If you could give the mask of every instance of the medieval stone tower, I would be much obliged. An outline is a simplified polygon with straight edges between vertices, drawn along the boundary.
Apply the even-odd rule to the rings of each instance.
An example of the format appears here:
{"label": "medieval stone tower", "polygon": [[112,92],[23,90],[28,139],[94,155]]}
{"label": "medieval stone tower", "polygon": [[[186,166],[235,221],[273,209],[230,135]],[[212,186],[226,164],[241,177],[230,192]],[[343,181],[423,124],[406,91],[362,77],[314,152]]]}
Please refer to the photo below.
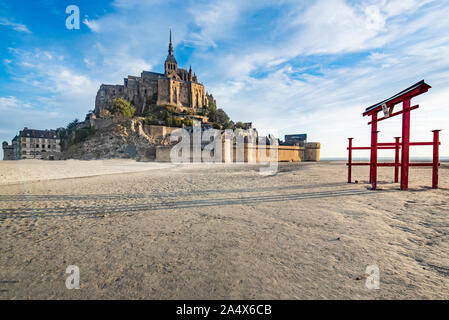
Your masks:
{"label": "medieval stone tower", "polygon": [[191,66],[188,71],[178,67],[173,48],[172,39],[172,33],[170,28],[168,54],[164,66],[164,74],[147,71],[143,71],[140,77],[134,76],[125,77],[123,85],[110,85],[102,84],[97,93],[95,104],[95,114],[99,115],[101,111],[110,108],[112,100],[120,97],[129,101],[136,109],[137,113],[142,115],[149,111],[152,106],[170,106],[175,107],[178,111],[182,111],[186,110],[196,112],[202,111],[208,105],[209,101],[214,101],[213,95],[207,93],[203,84],[199,83],[196,74],[192,72]]}

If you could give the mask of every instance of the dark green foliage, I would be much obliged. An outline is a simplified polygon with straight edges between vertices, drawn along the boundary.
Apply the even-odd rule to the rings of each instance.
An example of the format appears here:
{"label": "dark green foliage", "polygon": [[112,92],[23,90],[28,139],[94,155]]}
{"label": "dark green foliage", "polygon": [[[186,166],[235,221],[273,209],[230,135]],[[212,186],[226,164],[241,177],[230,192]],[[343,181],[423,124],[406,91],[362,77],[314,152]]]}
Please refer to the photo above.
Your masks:
{"label": "dark green foliage", "polygon": [[193,126],[193,120],[191,119],[186,118],[182,120],[184,121],[183,122],[184,126],[194,127]]}
{"label": "dark green foliage", "polygon": [[67,131],[71,131],[72,130],[79,124],[79,120],[77,119],[74,120],[67,125]]}
{"label": "dark green foliage", "polygon": [[210,101],[205,111],[206,115],[209,119],[209,121],[215,123],[217,119],[217,107],[215,103],[211,101]]}
{"label": "dark green foliage", "polygon": [[131,104],[130,102],[122,98],[116,98],[112,100],[112,104],[110,108],[110,112],[115,115],[130,117],[134,116],[136,110],[135,109]]}
{"label": "dark green foliage", "polygon": [[235,125],[236,128],[239,128],[244,129],[245,127],[244,123],[240,121],[238,121]]}
{"label": "dark green foliage", "polygon": [[191,115],[191,112],[187,111],[179,112],[171,106],[153,106],[150,112],[148,112],[143,122],[148,125],[163,125],[173,127],[193,126],[193,121],[188,118],[183,118],[187,115]]}
{"label": "dark green foliage", "polygon": [[88,137],[93,135],[96,131],[96,129],[92,127],[86,127],[88,128],[83,128],[75,130],[75,137],[73,141],[73,145],[74,144],[85,141]]}
{"label": "dark green foliage", "polygon": [[233,123],[230,119],[229,117],[223,109],[219,108],[217,108],[216,104],[214,102],[210,101],[208,106],[206,108],[205,113],[207,117],[208,115],[209,121],[213,123],[213,127],[217,129],[231,129],[234,127]]}
{"label": "dark green foliage", "polygon": [[156,116],[153,114],[151,114],[146,117],[145,116],[144,122],[145,124],[150,125],[158,125],[160,124],[160,120],[158,120]]}
{"label": "dark green foliage", "polygon": [[224,129],[228,128],[230,124],[230,119],[223,109],[219,108],[217,111],[217,119],[216,123],[218,124]]}

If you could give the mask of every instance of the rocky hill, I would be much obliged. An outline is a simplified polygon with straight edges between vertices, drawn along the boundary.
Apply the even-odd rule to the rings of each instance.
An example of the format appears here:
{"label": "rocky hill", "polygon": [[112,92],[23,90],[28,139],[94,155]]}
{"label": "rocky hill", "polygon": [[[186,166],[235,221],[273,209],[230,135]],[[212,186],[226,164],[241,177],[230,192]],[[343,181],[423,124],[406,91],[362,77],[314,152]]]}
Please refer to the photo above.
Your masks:
{"label": "rocky hill", "polygon": [[[156,145],[164,145],[168,144],[168,140],[161,130],[154,130],[154,126],[144,125],[144,118],[112,118],[110,119],[95,119],[88,123],[83,123],[74,130],[68,139],[69,143],[65,149],[63,158],[68,159],[76,159],[87,160],[94,159],[131,158],[140,161],[150,161],[155,159],[155,149]],[[76,135],[81,131],[86,128],[90,130],[90,135],[77,142]]]}

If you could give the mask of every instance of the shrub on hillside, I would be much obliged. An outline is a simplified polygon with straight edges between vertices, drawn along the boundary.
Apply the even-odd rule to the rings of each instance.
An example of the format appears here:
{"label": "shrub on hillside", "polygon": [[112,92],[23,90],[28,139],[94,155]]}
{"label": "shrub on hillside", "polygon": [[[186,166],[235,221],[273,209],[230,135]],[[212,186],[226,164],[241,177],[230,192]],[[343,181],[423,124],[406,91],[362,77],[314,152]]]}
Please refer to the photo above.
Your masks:
{"label": "shrub on hillside", "polygon": [[136,110],[130,103],[130,102],[122,98],[116,98],[112,100],[112,103],[110,109],[111,113],[115,115],[130,117],[134,116]]}

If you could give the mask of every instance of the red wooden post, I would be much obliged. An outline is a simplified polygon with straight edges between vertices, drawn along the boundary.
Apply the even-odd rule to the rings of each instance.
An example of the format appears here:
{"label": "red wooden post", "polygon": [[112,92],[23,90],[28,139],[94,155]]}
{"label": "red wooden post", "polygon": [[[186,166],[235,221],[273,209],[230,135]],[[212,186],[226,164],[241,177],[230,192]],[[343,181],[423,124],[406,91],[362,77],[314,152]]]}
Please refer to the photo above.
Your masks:
{"label": "red wooden post", "polygon": [[377,166],[375,166],[375,163],[377,163],[377,112],[372,113],[372,122],[371,127],[372,125],[371,138],[371,145],[370,166],[370,178],[369,182],[373,185],[373,189],[377,188],[376,187],[377,173]]}
{"label": "red wooden post", "polygon": [[374,156],[373,170],[372,189],[375,190],[377,189],[377,176],[378,160],[378,156],[377,158],[378,152],[378,135],[379,131],[376,131],[375,134],[374,139],[375,137],[374,150],[373,154]]}
{"label": "red wooden post", "polygon": [[400,167],[399,159],[400,141],[400,137],[395,137],[395,173],[394,182],[397,183],[399,182],[399,165]]}
{"label": "red wooden post", "polygon": [[401,179],[400,190],[408,190],[409,161],[410,161],[409,157],[410,135],[410,99],[408,98],[403,100],[402,128],[402,139],[401,162]]}
{"label": "red wooden post", "polygon": [[349,142],[348,153],[348,183],[351,183],[352,181],[351,177],[352,175],[352,142],[353,138],[348,138]]}
{"label": "red wooden post", "polygon": [[437,190],[438,186],[438,179],[439,159],[439,132],[442,130],[433,130],[433,160],[432,181],[432,188]]}

